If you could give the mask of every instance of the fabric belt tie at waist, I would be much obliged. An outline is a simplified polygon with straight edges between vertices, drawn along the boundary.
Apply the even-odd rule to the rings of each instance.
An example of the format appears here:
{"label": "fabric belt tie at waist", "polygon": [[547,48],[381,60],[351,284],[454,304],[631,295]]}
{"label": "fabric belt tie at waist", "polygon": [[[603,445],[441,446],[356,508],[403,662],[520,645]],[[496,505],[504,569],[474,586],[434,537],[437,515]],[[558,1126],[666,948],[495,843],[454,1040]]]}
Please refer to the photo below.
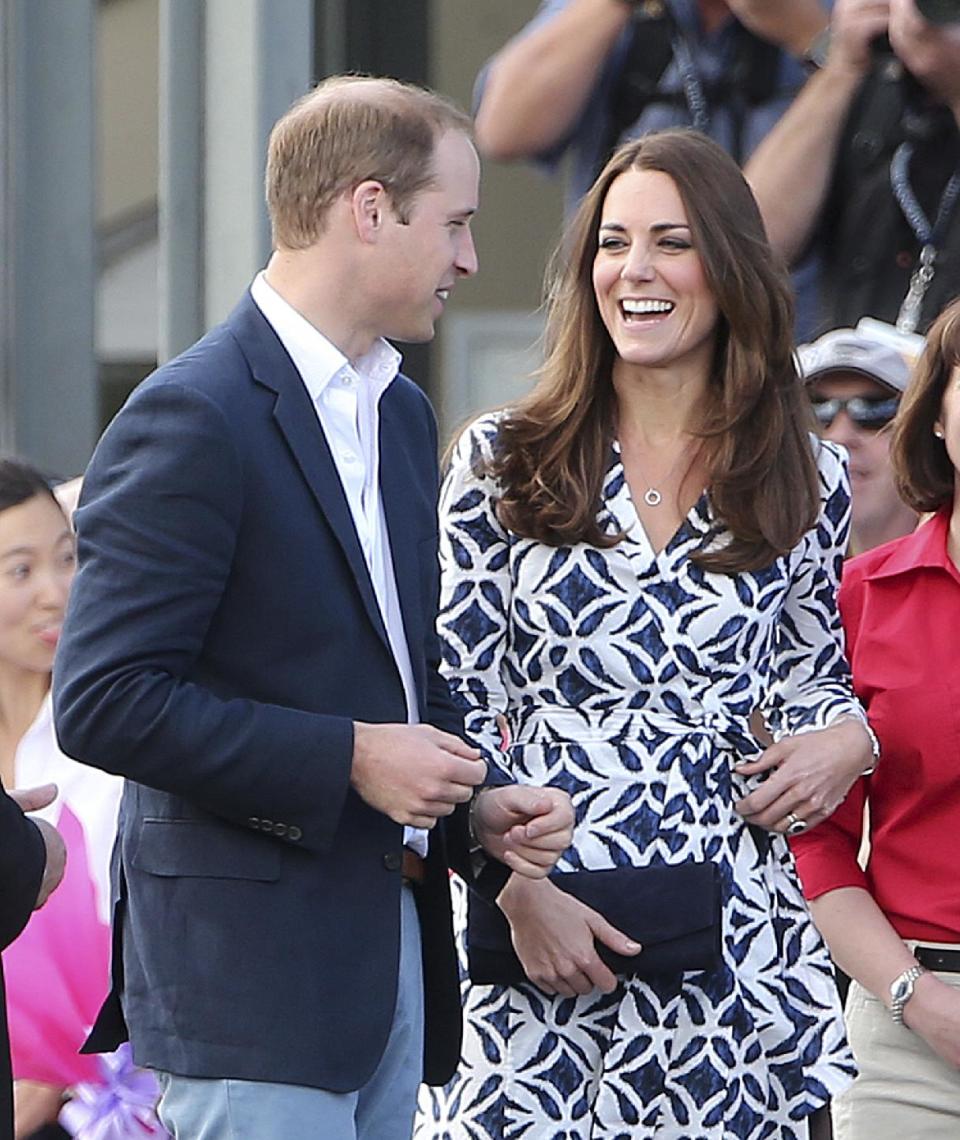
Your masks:
{"label": "fabric belt tie at waist", "polygon": [[952,973],[960,973],[960,947],[952,950],[921,945],[916,946],[913,951],[918,962],[928,970]]}
{"label": "fabric belt tie at waist", "polygon": [[402,877],[405,881],[416,884],[422,884],[426,877],[426,863],[422,857],[408,847],[404,847],[402,855],[401,871]]}
{"label": "fabric belt tie at waist", "polygon": [[553,706],[523,711],[519,718],[520,723],[514,738],[515,743],[552,743],[551,735],[562,729],[571,741],[579,743],[599,742],[617,744],[658,733],[692,735],[710,738],[724,738],[737,749],[754,753],[758,751],[755,744],[751,747],[747,734],[749,727],[747,719],[731,717],[719,704],[711,706],[691,701],[681,717],[662,710],[641,709],[600,714],[559,706]]}

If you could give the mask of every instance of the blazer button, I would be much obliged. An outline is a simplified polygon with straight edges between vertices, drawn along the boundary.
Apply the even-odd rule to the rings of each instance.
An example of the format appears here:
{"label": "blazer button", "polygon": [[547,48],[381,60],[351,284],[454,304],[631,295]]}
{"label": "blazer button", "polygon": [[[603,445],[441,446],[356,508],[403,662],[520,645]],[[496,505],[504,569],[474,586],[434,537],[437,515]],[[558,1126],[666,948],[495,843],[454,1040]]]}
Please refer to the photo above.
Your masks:
{"label": "blazer button", "polygon": [[273,825],[273,834],[279,837],[284,837],[287,833],[287,825],[281,822],[278,822]]}
{"label": "blazer button", "polygon": [[399,871],[402,865],[401,855],[396,852],[389,852],[383,856],[383,864],[386,869],[390,871]]}
{"label": "blazer button", "polygon": [[260,821],[258,817],[249,817],[247,822],[250,827],[255,829],[259,829],[260,825]]}
{"label": "blazer button", "polygon": [[260,826],[261,830],[265,832],[272,832],[274,826],[272,821],[265,819],[261,821]]}
{"label": "blazer button", "polygon": [[290,825],[287,829],[287,837],[293,841],[299,841],[302,837],[302,832],[301,828],[295,825]]}

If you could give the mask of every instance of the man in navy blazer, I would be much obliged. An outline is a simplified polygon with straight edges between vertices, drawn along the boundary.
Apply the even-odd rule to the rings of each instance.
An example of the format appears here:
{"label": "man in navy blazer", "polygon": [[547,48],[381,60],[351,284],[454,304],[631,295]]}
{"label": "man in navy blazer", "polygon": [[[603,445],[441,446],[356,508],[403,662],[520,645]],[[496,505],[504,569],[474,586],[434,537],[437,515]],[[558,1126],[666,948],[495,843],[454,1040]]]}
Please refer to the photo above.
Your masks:
{"label": "man in navy blazer", "polygon": [[120,822],[113,989],[88,1046],[113,1049],[128,1031],[136,1061],[160,1071],[162,1120],[178,1138],[407,1138],[419,1080],[448,1080],[459,1057],[460,1008],[449,905],[447,863],[471,877],[491,854],[484,874],[495,891],[510,870],[542,877],[569,841],[573,815],[564,792],[495,784],[476,750],[461,741],[461,719],[437,670],[436,428],[427,399],[399,370],[399,354],[385,339],[427,341],[457,279],[477,271],[469,224],[477,205],[479,170],[466,116],[435,94],[386,79],[329,79],[291,108],[272,130],[266,177],[275,253],[227,321],[142,383],[104,434],[89,467],[76,519],[80,561],[55,667],[55,713],[61,745],[73,757],[127,777]]}

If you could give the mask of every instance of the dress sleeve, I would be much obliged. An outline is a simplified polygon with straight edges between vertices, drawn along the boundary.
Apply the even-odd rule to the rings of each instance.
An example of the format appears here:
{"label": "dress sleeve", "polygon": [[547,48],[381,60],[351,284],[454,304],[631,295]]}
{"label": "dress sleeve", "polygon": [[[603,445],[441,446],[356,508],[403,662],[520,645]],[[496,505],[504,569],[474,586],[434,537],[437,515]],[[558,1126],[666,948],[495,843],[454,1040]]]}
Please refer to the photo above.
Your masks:
{"label": "dress sleeve", "polygon": [[466,735],[494,768],[506,773],[498,716],[506,712],[505,656],[511,595],[510,541],[496,514],[497,488],[494,478],[482,470],[483,462],[491,457],[497,422],[493,417],[483,417],[468,428],[457,443],[441,492],[439,513],[441,584],[438,624],[442,653],[442,671],[449,683],[454,701],[463,714]]}
{"label": "dress sleeve", "polygon": [[840,449],[830,443],[817,443],[821,490],[821,507],[816,526],[803,538],[778,623],[767,692],[761,711],[775,740],[801,732],[825,728],[843,718],[853,717],[866,723],[865,713],[853,693],[849,667],[844,652],[844,640],[837,602],[838,583],[849,536],[850,514],[850,490],[845,460]]}
{"label": "dress sleeve", "polygon": [[[857,859],[862,841],[869,780],[861,777],[853,786],[835,812],[811,830],[790,840],[804,894],[809,899],[814,899],[832,890],[848,887],[869,888],[866,876]],[[838,595],[849,660],[854,661],[863,594],[863,581],[859,574],[846,574]]]}

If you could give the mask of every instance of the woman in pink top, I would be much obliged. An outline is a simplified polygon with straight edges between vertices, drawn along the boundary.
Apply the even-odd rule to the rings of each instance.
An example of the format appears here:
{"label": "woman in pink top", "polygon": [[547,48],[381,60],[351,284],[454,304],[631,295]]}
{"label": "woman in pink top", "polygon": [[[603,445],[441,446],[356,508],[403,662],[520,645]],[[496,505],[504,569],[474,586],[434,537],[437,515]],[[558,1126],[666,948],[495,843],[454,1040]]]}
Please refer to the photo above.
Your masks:
{"label": "woman in pink top", "polygon": [[109,944],[109,861],[123,781],[69,759],[59,750],[52,725],[49,690],[54,653],[75,566],[74,538],[67,518],[45,479],[28,465],[14,459],[0,459],[0,776],[6,788],[55,783],[60,790],[56,801],[40,814],[58,827],[68,850],[67,870],[60,888],[42,910],[36,911],[19,940],[4,952],[15,1095],[16,1137],[70,1135],[108,1140],[160,1135],[153,1113],[156,1090],[151,1075],[133,1070],[126,1055],[104,1058],[77,1053],[108,988]]}
{"label": "woman in pink top", "polygon": [[[861,779],[832,817],[793,841],[801,879],[815,919],[838,965],[853,978],[847,1005],[848,1030],[860,1073],[852,1088],[833,1102],[835,1134],[838,1139],[955,1140],[960,1134],[960,737],[960,663],[957,646],[960,609],[960,302],[954,302],[941,314],[928,333],[927,346],[896,419],[891,453],[901,494],[912,508],[935,515],[915,531],[847,562],[839,597],[855,687],[881,743],[882,756],[873,776]],[[871,848],[865,870],[857,862],[866,820]]]}

